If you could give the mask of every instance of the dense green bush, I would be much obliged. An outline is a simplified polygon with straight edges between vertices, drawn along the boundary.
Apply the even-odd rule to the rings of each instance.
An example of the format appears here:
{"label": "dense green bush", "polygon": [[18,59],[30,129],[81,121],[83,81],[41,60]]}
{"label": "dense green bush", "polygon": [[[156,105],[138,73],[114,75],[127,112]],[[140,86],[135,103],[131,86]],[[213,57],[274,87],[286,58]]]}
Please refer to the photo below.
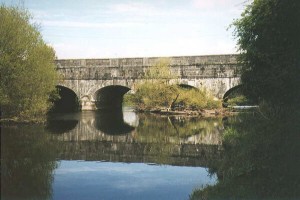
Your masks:
{"label": "dense green bush", "polygon": [[186,89],[182,88],[175,84],[165,84],[161,82],[153,82],[147,81],[137,85],[137,89],[135,94],[125,95],[125,100],[126,104],[137,106],[138,108],[145,109],[159,108],[160,107],[182,109],[202,109],[206,108],[208,109],[221,108],[221,101],[215,100],[213,96],[209,95],[205,90],[190,89]]}
{"label": "dense green bush", "polygon": [[230,99],[227,101],[228,105],[233,106],[249,105],[250,105],[252,104],[248,102],[250,101],[243,95],[239,95],[239,96],[234,97]]}
{"label": "dense green bush", "polygon": [[186,108],[195,109],[202,109],[206,108],[209,109],[220,108],[221,106],[221,101],[217,100],[205,90],[191,89],[189,89],[179,88],[179,94],[178,99],[176,103],[180,105],[182,105]]}
{"label": "dense green bush", "polygon": [[239,59],[243,67],[242,80],[244,94],[250,99],[256,102],[263,103],[269,113],[275,112],[274,116],[279,116],[280,112],[293,112],[300,109],[299,98],[300,100],[300,80],[299,76],[300,72],[300,39],[299,35],[300,27],[300,0],[294,0],[284,1],[282,0],[254,0],[251,4],[247,6],[240,19],[235,20],[233,24],[235,28],[235,35],[238,41],[238,46],[241,53]]}

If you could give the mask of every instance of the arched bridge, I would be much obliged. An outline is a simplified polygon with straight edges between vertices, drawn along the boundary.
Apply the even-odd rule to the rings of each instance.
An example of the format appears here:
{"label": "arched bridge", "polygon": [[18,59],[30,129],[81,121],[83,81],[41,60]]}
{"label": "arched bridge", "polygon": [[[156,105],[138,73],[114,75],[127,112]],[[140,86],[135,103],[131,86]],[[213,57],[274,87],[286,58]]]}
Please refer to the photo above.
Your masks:
{"label": "arched bridge", "polygon": [[[136,83],[143,81],[144,74],[148,68],[158,63],[161,58],[157,57],[148,57],[146,58],[128,58],[94,59],[78,59],[56,60],[57,69],[62,76],[59,86],[69,89],[75,93],[79,100],[82,110],[93,110],[97,108],[97,104],[105,103],[109,103],[113,105],[121,105],[123,95],[130,90],[134,92]],[[172,72],[177,75],[176,81],[181,84],[198,88],[205,88],[218,98],[222,98],[227,91],[236,86],[239,85],[241,68],[238,64],[236,59],[236,55],[212,55],[208,56],[192,56],[170,57],[167,58],[170,62]]]}

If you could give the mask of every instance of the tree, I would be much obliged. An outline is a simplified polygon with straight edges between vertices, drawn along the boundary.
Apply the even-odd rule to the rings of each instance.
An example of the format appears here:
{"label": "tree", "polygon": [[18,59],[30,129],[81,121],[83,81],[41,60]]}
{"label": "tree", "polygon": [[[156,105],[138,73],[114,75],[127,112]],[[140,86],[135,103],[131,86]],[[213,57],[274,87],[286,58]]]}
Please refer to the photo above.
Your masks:
{"label": "tree", "polygon": [[169,59],[165,58],[161,58],[152,66],[150,67],[146,70],[144,78],[147,79],[151,79],[165,83],[172,79],[176,79],[178,77],[172,72],[171,68],[171,64]]}
{"label": "tree", "polygon": [[49,100],[49,95],[55,91],[55,87],[58,77],[55,67],[55,53],[53,49],[44,42],[38,27],[36,24],[31,23],[32,18],[28,11],[15,7],[7,7],[1,4],[0,9],[0,74],[1,78],[0,83],[0,102],[2,115],[6,117],[16,116],[20,118],[36,118],[45,113],[51,104]]}
{"label": "tree", "polygon": [[294,110],[296,106],[299,109],[300,89],[300,22],[300,0],[254,0],[251,4],[247,6],[240,19],[234,21],[233,25],[235,29],[234,35],[237,37],[239,49],[241,53],[239,58],[244,67],[241,79],[244,86],[244,92],[247,97],[255,101],[258,101],[277,113],[283,110]]}
{"label": "tree", "polygon": [[172,73],[170,64],[170,60],[166,59],[159,59],[153,66],[149,67],[145,73],[144,77],[146,80],[145,82],[137,85],[137,89],[134,100],[135,104],[142,108],[168,107],[170,106],[178,94],[178,88],[174,85],[169,84],[170,79],[176,79],[176,75]]}

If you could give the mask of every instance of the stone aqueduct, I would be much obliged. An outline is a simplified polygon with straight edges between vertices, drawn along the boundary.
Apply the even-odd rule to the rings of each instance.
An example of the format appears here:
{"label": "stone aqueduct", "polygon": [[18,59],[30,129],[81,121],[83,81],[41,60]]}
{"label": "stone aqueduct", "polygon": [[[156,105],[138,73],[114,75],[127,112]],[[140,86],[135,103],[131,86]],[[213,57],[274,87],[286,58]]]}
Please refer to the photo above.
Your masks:
{"label": "stone aqueduct", "polygon": [[[92,110],[96,109],[100,102],[104,104],[121,105],[123,95],[130,90],[134,93],[136,84],[144,80],[143,77],[147,69],[157,63],[162,58],[156,57],[148,57],[144,58],[121,58],[99,59],[78,59],[56,60],[57,69],[62,76],[62,78],[58,85],[72,90],[77,96],[80,102],[82,110]],[[241,67],[237,64],[236,55],[210,55],[208,56],[192,56],[168,57],[171,67],[172,72],[177,75],[178,79],[170,81],[176,81],[178,84],[191,86],[197,88],[205,88],[209,91],[216,97],[221,99],[228,90],[238,85],[240,81],[240,75]]]}

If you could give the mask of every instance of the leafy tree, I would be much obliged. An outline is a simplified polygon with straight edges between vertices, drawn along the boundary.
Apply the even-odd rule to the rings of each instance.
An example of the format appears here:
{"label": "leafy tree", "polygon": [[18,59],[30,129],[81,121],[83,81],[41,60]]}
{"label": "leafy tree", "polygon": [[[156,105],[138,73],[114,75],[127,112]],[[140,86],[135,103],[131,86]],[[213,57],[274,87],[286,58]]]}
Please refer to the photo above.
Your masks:
{"label": "leafy tree", "polygon": [[169,84],[169,80],[177,78],[175,77],[177,76],[172,73],[170,64],[170,60],[166,59],[159,59],[153,66],[149,67],[145,73],[145,77],[146,81],[137,85],[137,90],[134,96],[133,100],[134,104],[141,108],[151,109],[157,107],[169,107],[177,96],[178,90],[177,86]]}
{"label": "leafy tree", "polygon": [[25,10],[15,7],[7,7],[1,4],[0,9],[0,74],[1,78],[0,83],[0,102],[2,115],[6,117],[16,116],[20,118],[38,118],[40,115],[45,113],[51,104],[48,99],[50,94],[54,91],[58,76],[55,70],[55,53],[53,49],[44,42],[40,33],[37,25],[31,22],[32,18],[30,14]]}
{"label": "leafy tree", "polygon": [[154,65],[147,69],[145,76],[146,79],[154,79],[152,80],[167,82],[172,79],[176,79],[178,77],[173,73],[172,72],[170,62],[170,60],[165,58],[161,58]]}
{"label": "leafy tree", "polygon": [[244,92],[247,97],[253,100],[257,100],[267,106],[268,110],[276,111],[275,114],[288,110],[294,110],[297,106],[299,109],[300,89],[300,36],[300,0],[254,0],[251,4],[247,6],[240,19],[234,21],[235,33],[234,33],[238,40],[238,45],[241,52],[240,59],[244,67],[242,75],[242,82],[244,85]]}

